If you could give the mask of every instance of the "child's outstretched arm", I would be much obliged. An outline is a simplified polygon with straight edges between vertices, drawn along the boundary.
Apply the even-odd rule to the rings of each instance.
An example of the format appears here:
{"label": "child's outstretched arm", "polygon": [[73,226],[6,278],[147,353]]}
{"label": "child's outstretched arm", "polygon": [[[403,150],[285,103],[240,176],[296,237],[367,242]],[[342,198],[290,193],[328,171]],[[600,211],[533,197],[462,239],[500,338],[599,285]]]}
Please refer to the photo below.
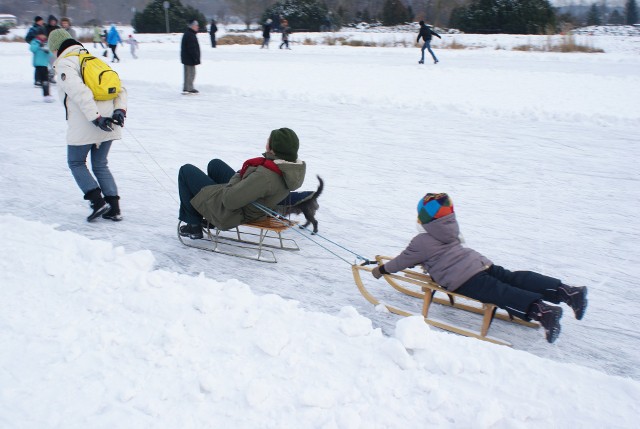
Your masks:
{"label": "child's outstretched arm", "polygon": [[393,259],[381,266],[374,269],[372,273],[376,278],[380,278],[382,274],[394,273],[413,266],[423,263],[429,259],[429,254],[424,241],[426,239],[425,234],[420,234],[415,237],[412,240],[402,253]]}

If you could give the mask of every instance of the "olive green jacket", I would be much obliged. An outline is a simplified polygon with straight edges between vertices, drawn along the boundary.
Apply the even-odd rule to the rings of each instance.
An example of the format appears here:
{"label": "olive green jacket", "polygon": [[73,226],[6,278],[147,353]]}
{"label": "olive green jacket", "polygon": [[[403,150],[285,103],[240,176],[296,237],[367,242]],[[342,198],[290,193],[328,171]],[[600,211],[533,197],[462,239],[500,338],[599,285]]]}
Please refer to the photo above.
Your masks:
{"label": "olive green jacket", "polygon": [[303,161],[289,162],[267,155],[268,159],[273,159],[282,172],[282,176],[262,166],[248,168],[243,179],[238,172],[230,180],[227,184],[205,186],[190,202],[193,207],[205,218],[219,229],[224,230],[236,227],[241,224],[262,219],[268,216],[251,203],[256,202],[274,209],[279,202],[286,198],[290,191],[294,191],[302,186],[306,171],[306,165]]}

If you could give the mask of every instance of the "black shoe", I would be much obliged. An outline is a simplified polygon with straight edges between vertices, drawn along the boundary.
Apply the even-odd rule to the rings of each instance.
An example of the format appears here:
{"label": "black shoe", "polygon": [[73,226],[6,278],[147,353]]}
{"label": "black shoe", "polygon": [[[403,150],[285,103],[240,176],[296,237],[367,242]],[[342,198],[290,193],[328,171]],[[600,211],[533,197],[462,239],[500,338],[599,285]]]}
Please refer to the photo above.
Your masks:
{"label": "black shoe", "polygon": [[199,224],[188,224],[186,225],[180,226],[179,231],[180,236],[187,237],[193,240],[198,239],[202,239],[203,235],[202,226]]}
{"label": "black shoe", "polygon": [[190,90],[189,89],[188,93],[193,94],[198,94],[199,92],[198,90],[194,89]]}
{"label": "black shoe", "polygon": [[587,295],[587,287],[584,286],[580,287],[574,287],[562,284],[558,289],[558,295],[560,300],[568,305],[573,309],[576,320],[581,320],[585,313],[588,304]]}
{"label": "black shoe", "polygon": [[424,62],[425,61],[421,60],[417,63],[422,64],[424,64]]}
{"label": "black shoe", "polygon": [[107,203],[110,207],[110,209],[102,215],[102,218],[114,221],[121,221],[123,218],[120,211],[119,204],[119,196],[105,196],[104,198]]}
{"label": "black shoe", "polygon": [[435,59],[434,64],[436,64],[440,61],[436,60]]}
{"label": "black shoe", "polygon": [[540,300],[538,300],[531,304],[531,306],[527,314],[528,317],[539,322],[545,330],[546,338],[549,343],[553,343],[558,337],[561,331],[560,320],[562,316],[562,307],[549,305]]}
{"label": "black shoe", "polygon": [[92,209],[92,213],[87,217],[87,221],[90,222],[106,212],[110,209],[110,207],[102,196],[101,190],[100,188],[96,188],[84,194],[84,199],[89,201]]}

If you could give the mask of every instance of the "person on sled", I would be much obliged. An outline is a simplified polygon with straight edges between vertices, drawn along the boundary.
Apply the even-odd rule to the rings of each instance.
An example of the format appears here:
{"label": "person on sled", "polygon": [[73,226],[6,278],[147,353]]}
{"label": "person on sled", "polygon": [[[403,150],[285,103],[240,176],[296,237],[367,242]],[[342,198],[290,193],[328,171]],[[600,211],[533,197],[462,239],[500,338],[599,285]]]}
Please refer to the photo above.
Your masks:
{"label": "person on sled", "polygon": [[303,184],[306,171],[306,163],[298,159],[299,139],[295,132],[288,128],[281,128],[272,131],[267,141],[265,153],[260,157],[250,159],[244,162],[241,169],[236,172],[222,160],[214,159],[209,162],[206,174],[198,168],[190,164],[183,165],[179,171],[178,182],[180,201],[179,219],[187,224],[180,227],[180,235],[194,239],[203,238],[203,221],[221,230],[233,228],[241,224],[266,218],[266,213],[251,204],[255,202],[274,209],[278,203]]}
{"label": "person on sled", "polygon": [[418,228],[421,233],[414,237],[405,250],[394,259],[373,269],[372,274],[377,280],[383,275],[397,272],[420,264],[433,280],[447,290],[487,303],[493,304],[505,310],[511,315],[527,321],[532,319],[538,321],[545,330],[547,342],[551,343],[556,340],[560,332],[561,307],[547,304],[545,301],[556,303],[564,302],[572,308],[576,319],[581,320],[587,307],[587,288],[566,285],[560,280],[530,271],[510,271],[494,263],[476,251],[463,246],[452,202],[446,193],[427,193],[418,203]]}

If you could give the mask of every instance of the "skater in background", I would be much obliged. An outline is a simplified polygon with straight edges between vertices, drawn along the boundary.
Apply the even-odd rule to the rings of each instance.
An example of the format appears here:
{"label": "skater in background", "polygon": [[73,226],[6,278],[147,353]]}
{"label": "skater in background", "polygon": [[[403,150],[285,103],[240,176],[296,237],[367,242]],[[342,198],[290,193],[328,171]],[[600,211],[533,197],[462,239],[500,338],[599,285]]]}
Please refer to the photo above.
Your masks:
{"label": "skater in background", "polygon": [[179,219],[187,224],[180,227],[180,235],[194,239],[203,238],[203,220],[221,230],[233,228],[241,224],[266,218],[266,214],[252,203],[257,202],[273,209],[283,199],[302,185],[306,171],[306,164],[298,158],[299,140],[295,132],[288,128],[281,128],[272,131],[267,141],[265,153],[260,157],[250,159],[244,162],[242,168],[237,172],[223,161],[216,158],[208,163],[207,175],[198,168],[190,164],[183,165],[179,170],[178,181],[180,200]]}
{"label": "skater in background", "polygon": [[264,25],[263,23],[263,33],[262,31],[263,38],[263,42],[261,48],[261,49],[265,48],[269,49],[270,35],[272,27],[272,21],[271,19],[267,19],[265,23]]}
{"label": "skater in background", "polygon": [[216,40],[216,33],[218,30],[216,23],[214,19],[212,19],[211,21],[210,28],[210,32],[209,30],[212,47],[212,48],[216,48],[217,43]]}
{"label": "skater in background", "polygon": [[[87,221],[92,221],[99,217],[115,221],[122,220],[117,186],[108,166],[108,155],[113,141],[121,138],[121,128],[125,123],[127,104],[127,93],[123,86],[115,99],[99,101],[95,100],[92,90],[84,84],[80,69],[78,53],[84,47],[62,28],[51,32],[48,43],[50,51],[56,56],[55,68],[60,80],[59,90],[65,106],[67,122],[67,162],[75,181],[84,194],[84,199],[90,201],[92,213],[87,217]],[[90,153],[92,169],[94,176],[88,171],[86,160]]]}
{"label": "skater in background", "polygon": [[194,88],[194,82],[196,71],[196,66],[200,64],[200,49],[197,37],[197,33],[199,29],[199,25],[198,21],[194,19],[189,24],[189,26],[183,35],[181,43],[181,63],[183,64],[184,68],[183,94],[196,94],[200,92]]}
{"label": "skater in background", "polygon": [[112,24],[109,31],[107,35],[107,44],[111,50],[113,55],[112,62],[119,62],[120,60],[116,53],[117,45],[120,44],[122,45],[122,41],[118,32],[114,24]]}
{"label": "skater in background", "polygon": [[289,35],[291,32],[291,30],[288,24],[288,20],[284,19],[281,22],[282,43],[281,44],[279,48],[280,49],[282,49],[284,45],[285,47],[286,45],[286,49],[290,49],[289,44]]}
{"label": "skater in background", "polygon": [[70,18],[64,17],[60,19],[60,22],[61,28],[65,29],[74,39],[77,39],[77,35],[76,31],[72,27]]}
{"label": "skater in background", "polygon": [[431,44],[432,36],[434,35],[441,39],[441,36],[432,30],[424,21],[419,21],[420,28],[416,43],[419,43],[421,38],[425,41],[421,49],[422,56],[418,64],[424,64],[424,60],[425,50],[428,50],[434,60],[434,64],[437,64],[439,62],[431,48]]}
{"label": "skater in background", "polygon": [[137,59],[136,51],[138,48],[138,43],[136,39],[130,34],[126,42],[130,47],[130,52],[134,59]]}
{"label": "skater in background", "polygon": [[45,34],[41,33],[36,36],[30,43],[30,49],[33,54],[33,64],[35,68],[35,78],[38,83],[39,81],[43,92],[43,100],[46,102],[50,102],[54,101],[50,94],[50,88],[48,76],[49,59],[51,55],[47,43],[47,38]]}
{"label": "skater in background", "polygon": [[[44,25],[44,19],[40,16],[35,16],[33,25],[29,29],[25,37],[25,41],[30,44],[39,34],[46,35],[46,31]],[[34,86],[42,86],[42,80],[38,74],[38,70],[36,67],[34,75]]]}
{"label": "skater in background", "polygon": [[97,25],[93,27],[93,47],[96,48],[98,43],[104,50],[104,45],[102,41],[102,28]]}
{"label": "skater in background", "polygon": [[58,24],[58,20],[54,15],[50,15],[48,18],[48,22],[45,28],[46,32],[45,33],[49,38],[49,34],[56,29],[59,29],[60,27]]}
{"label": "skater in background", "polygon": [[576,319],[582,320],[587,306],[587,288],[569,286],[557,279],[529,271],[518,271],[512,272],[495,264],[479,253],[462,245],[459,228],[451,199],[446,193],[428,193],[418,203],[418,227],[421,233],[414,237],[405,250],[395,258],[375,268],[372,273],[377,280],[383,275],[394,273],[419,264],[443,288],[485,303],[491,303],[505,310],[511,315],[527,321],[532,319],[540,322],[545,330],[547,342],[551,343],[556,340],[560,332],[560,319],[562,315],[562,308],[545,303],[544,301],[555,303],[564,302],[572,308]]}
{"label": "skater in background", "polygon": [[107,56],[108,50],[108,46],[107,41],[108,33],[106,29],[104,29],[101,37],[102,41],[103,44],[105,48],[103,53],[102,56],[106,58]]}

